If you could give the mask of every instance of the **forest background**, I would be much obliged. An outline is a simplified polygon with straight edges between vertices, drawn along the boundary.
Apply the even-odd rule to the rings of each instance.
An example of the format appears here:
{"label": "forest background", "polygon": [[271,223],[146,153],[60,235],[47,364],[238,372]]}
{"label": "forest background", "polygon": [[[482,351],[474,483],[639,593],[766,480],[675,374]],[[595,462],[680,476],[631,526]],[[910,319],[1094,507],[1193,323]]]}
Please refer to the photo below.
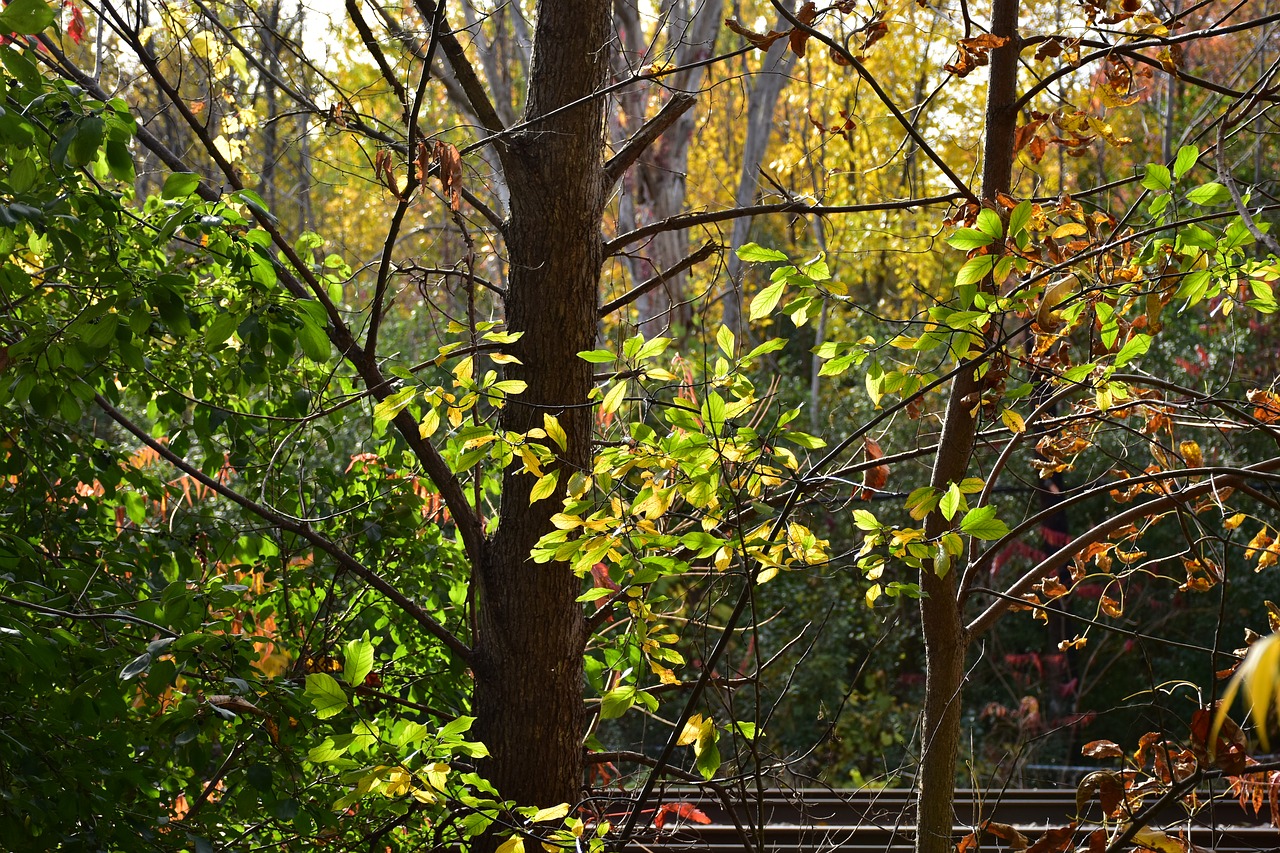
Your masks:
{"label": "forest background", "polygon": [[[1257,633],[1280,628],[1274,589],[1277,378],[1274,107],[1279,11],[1265,3],[725,3],[721,2],[345,3],[344,16],[283,2],[93,4],[14,0],[4,8],[0,332],[0,656],[0,834],[38,850],[230,849],[621,848],[691,814],[666,784],[697,784],[725,803],[746,803],[770,786],[915,785],[921,851],[954,849],[953,790],[1062,781],[1064,764],[1102,767],[1086,787],[1117,820],[1045,834],[1036,850],[1127,849],[1142,840],[1141,801],[1224,779],[1259,802],[1280,775],[1235,723],[1211,732],[1213,700]],[[758,843],[758,819],[740,827],[745,850]]]}

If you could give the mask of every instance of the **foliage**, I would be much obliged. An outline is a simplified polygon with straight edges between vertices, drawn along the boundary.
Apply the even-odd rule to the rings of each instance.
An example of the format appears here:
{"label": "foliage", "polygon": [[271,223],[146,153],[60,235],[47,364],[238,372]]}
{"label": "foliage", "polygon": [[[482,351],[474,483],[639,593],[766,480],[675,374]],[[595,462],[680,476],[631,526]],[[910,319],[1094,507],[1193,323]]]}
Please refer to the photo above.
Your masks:
{"label": "foliage", "polygon": [[[1197,697],[1166,730],[1141,737],[1132,775],[1085,779],[1108,811],[1212,774],[1259,798],[1269,767],[1249,763],[1246,732],[1220,718],[1227,755],[1214,754],[1209,680],[1225,651],[1138,618],[1148,597],[1245,590],[1234,575],[1278,562],[1271,521],[1276,377],[1236,369],[1255,355],[1244,329],[1273,315],[1280,268],[1267,222],[1224,162],[1225,136],[1139,157],[1141,175],[1110,191],[1074,192],[1045,159],[1124,149],[1134,93],[1126,71],[1174,29],[1150,15],[1117,18],[1123,51],[1102,50],[1100,80],[1073,73],[1086,42],[1044,27],[1033,62],[1061,61],[1059,105],[1038,113],[1038,83],[1011,138],[981,141],[1011,147],[1025,179],[977,194],[959,179],[977,137],[943,133],[975,92],[972,81],[925,100],[930,74],[962,80],[1012,42],[906,4],[895,24],[923,58],[914,70],[894,60],[883,14],[778,4],[782,30],[759,34],[735,19],[718,38],[805,55],[811,82],[783,106],[793,126],[774,143],[781,214],[847,216],[843,230],[763,224],[734,254],[749,272],[745,321],[709,303],[661,330],[628,307],[656,284],[601,258],[660,250],[599,228],[637,218],[604,194],[631,164],[601,157],[588,110],[563,109],[526,46],[530,21],[521,5],[465,7],[487,78],[480,84],[445,10],[425,0],[383,15],[379,40],[357,6],[341,44],[362,57],[328,70],[290,54],[278,3],[194,10],[163,5],[155,26],[104,7],[117,72],[144,75],[155,88],[126,104],[76,64],[90,54],[41,35],[55,20],[43,1],[15,0],[4,11],[2,146],[0,356],[0,516],[0,650],[10,675],[0,693],[0,830],[36,849],[308,847],[604,847],[703,813],[654,794],[665,773],[716,792],[779,768],[841,779],[896,776],[907,756],[930,757],[937,721],[912,740],[907,704],[959,706],[960,681],[939,689],[938,614],[954,622],[952,662],[1018,610],[1054,627],[1050,642],[1063,656],[1100,646],[1102,632],[1195,654],[1206,680],[1150,686]],[[292,207],[274,164],[286,156],[352,182],[307,212]],[[1012,716],[981,695],[968,698],[968,717],[1015,723],[1014,751],[1043,723],[1035,696],[1015,696]],[[871,80],[895,117],[894,136],[838,104]],[[1245,665],[1263,739],[1272,681],[1256,663],[1276,647],[1262,639]],[[300,131],[307,153],[271,138],[285,96],[318,126]],[[888,158],[844,188],[824,160],[841,144],[853,159]],[[1095,840],[1113,845],[1167,841],[1117,821]],[[686,155],[699,175],[713,175],[729,134]],[[613,159],[651,130],[620,125],[613,108]],[[175,122],[164,140],[135,120],[145,103]],[[718,204],[723,177],[694,184],[690,203]],[[1067,850],[1075,828],[1051,830],[1037,849]],[[263,52],[232,24],[251,13]],[[1101,9],[1089,5],[1071,25],[1091,33]],[[431,95],[437,49],[452,70]],[[548,768],[527,756],[569,742]],[[465,142],[462,125],[483,127],[491,145]],[[596,96],[599,81],[561,74]],[[1095,740],[1091,757],[1125,755]],[[535,28],[559,13],[540,3]],[[920,101],[913,123],[895,106]]]}

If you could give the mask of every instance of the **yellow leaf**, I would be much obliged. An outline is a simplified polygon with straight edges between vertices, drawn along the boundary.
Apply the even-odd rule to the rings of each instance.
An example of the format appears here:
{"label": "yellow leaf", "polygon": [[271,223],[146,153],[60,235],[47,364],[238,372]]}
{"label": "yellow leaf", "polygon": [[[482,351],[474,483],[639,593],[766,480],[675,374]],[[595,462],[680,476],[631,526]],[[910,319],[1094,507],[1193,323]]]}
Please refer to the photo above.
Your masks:
{"label": "yellow leaf", "polygon": [[601,414],[609,414],[616,412],[624,400],[628,384],[628,381],[624,380],[614,385],[606,394],[601,405]]}
{"label": "yellow leaf", "polygon": [[1188,440],[1180,442],[1180,451],[1188,467],[1197,468],[1203,466],[1203,457],[1201,449],[1195,441]]}
{"label": "yellow leaf", "polygon": [[1225,520],[1224,519],[1223,525],[1226,530],[1233,530],[1240,526],[1247,517],[1246,513],[1237,513]]}
{"label": "yellow leaf", "polygon": [[444,791],[450,769],[450,765],[440,762],[434,762],[426,767],[422,772],[425,776],[428,784],[440,791]]}
{"label": "yellow leaf", "polygon": [[1085,227],[1082,223],[1070,222],[1059,226],[1053,233],[1052,236],[1055,240],[1075,236],[1084,236],[1087,232]]}
{"label": "yellow leaf", "polygon": [[556,806],[541,809],[532,816],[531,821],[535,823],[561,819],[569,813],[571,807],[567,802]]}
{"label": "yellow leaf", "polygon": [[1011,409],[1005,409],[1001,415],[1001,420],[1010,431],[1014,433],[1021,433],[1026,431],[1025,422],[1021,415]]}
{"label": "yellow leaf", "polygon": [[438,429],[440,425],[440,418],[438,412],[434,409],[428,409],[421,422],[419,427],[420,437],[424,439],[430,438]]}
{"label": "yellow leaf", "polygon": [[540,500],[546,499],[552,495],[558,482],[559,471],[553,471],[541,477],[535,484],[530,494],[530,504],[535,503]]}
{"label": "yellow leaf", "polygon": [[540,478],[544,476],[540,463],[535,453],[527,446],[521,446],[519,449],[519,454],[524,465],[524,470]]}
{"label": "yellow leaf", "polygon": [[865,600],[868,607],[872,607],[874,603],[880,596],[882,592],[882,588],[881,584],[877,583],[871,586],[867,591],[865,595]]}
{"label": "yellow leaf", "polygon": [[544,428],[547,435],[563,450],[567,449],[567,435],[565,431],[558,421],[556,417],[548,413],[543,413]]}
{"label": "yellow leaf", "polygon": [[498,847],[496,853],[524,853],[525,849],[523,837],[512,837]]}
{"label": "yellow leaf", "polygon": [[1132,841],[1140,847],[1165,853],[1182,853],[1188,848],[1178,839],[1170,836],[1163,831],[1148,829],[1143,829],[1134,834]]}
{"label": "yellow leaf", "polygon": [[563,530],[571,530],[583,524],[582,520],[577,516],[573,516],[562,513],[558,513],[552,516],[551,521],[556,528]]}
{"label": "yellow leaf", "polygon": [[677,742],[677,746],[686,746],[692,744],[697,741],[703,725],[703,716],[700,714],[694,714],[687,722],[683,729]]}
{"label": "yellow leaf", "polygon": [[757,584],[763,584],[774,578],[778,574],[779,570],[777,567],[769,567],[759,573],[756,580]]}

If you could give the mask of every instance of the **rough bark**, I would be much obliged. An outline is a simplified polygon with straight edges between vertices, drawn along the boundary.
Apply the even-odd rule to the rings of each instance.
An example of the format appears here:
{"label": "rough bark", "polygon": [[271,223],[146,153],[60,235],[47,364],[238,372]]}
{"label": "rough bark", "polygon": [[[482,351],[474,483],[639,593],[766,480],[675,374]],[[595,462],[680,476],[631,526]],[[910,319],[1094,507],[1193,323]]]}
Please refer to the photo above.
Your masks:
{"label": "rough bark", "polygon": [[[953,808],[957,754],[961,736],[961,702],[968,640],[957,596],[958,565],[940,578],[928,562],[921,574],[922,597],[920,607],[925,646],[926,682],[921,737],[921,756],[918,774],[917,853],[949,853],[952,848]],[[993,201],[998,193],[1010,191],[1012,173],[1018,51],[1016,34],[1019,0],[994,0],[991,33],[1010,39],[1006,45],[992,52],[985,122],[981,195],[984,202]],[[978,362],[970,362],[958,373],[951,389],[931,479],[931,486],[939,490],[966,477],[977,430]],[[941,535],[950,525],[936,510],[926,521],[926,534],[932,538]]]}
{"label": "rough bark", "polygon": [[492,753],[482,770],[505,797],[539,807],[577,801],[582,782],[583,678],[582,662],[586,633],[579,596],[581,583],[564,564],[534,565],[527,556],[539,537],[553,529],[549,517],[559,509],[569,473],[590,466],[591,411],[587,398],[592,386],[590,366],[575,354],[591,347],[595,330],[597,289],[603,252],[599,231],[604,202],[602,103],[596,99],[546,118],[553,110],[592,95],[605,80],[609,35],[609,6],[594,0],[544,0],[538,4],[535,44],[523,131],[512,136],[500,153],[512,196],[506,237],[510,271],[506,303],[507,328],[524,335],[511,350],[524,364],[508,368],[508,376],[526,381],[529,387],[503,411],[502,429],[524,432],[543,423],[544,412],[556,416],[568,435],[568,448],[560,455],[561,491],[531,506],[529,496],[535,478],[512,467],[504,476],[499,523],[477,572],[475,697],[476,731]]}

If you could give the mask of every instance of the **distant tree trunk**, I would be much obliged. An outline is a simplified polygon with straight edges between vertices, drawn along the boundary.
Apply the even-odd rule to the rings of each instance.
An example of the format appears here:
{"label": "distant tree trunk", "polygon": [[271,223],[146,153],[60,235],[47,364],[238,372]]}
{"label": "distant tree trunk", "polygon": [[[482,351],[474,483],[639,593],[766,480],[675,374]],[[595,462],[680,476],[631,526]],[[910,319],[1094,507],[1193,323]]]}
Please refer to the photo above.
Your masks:
{"label": "distant tree trunk", "polygon": [[[920,575],[924,594],[920,602],[926,661],[926,683],[921,735],[917,806],[917,853],[951,853],[953,848],[954,798],[957,755],[961,737],[961,709],[968,640],[957,596],[957,577],[964,569],[955,565],[941,578],[927,561]],[[984,156],[981,195],[984,203],[993,203],[998,193],[1008,193],[1011,185],[1018,58],[1017,29],[1019,0],[993,0],[991,34],[1010,39],[1005,46],[992,50],[984,138]],[[977,362],[965,365],[952,384],[931,479],[931,487],[942,490],[966,477],[977,431],[976,398],[981,389]],[[950,525],[936,510],[926,518],[926,536],[939,537]]]}
{"label": "distant tree trunk", "polygon": [[[523,118],[529,129],[513,134],[500,152],[512,199],[506,241],[510,270],[506,301],[508,330],[524,335],[511,349],[523,364],[507,367],[507,376],[528,382],[527,390],[504,408],[501,429],[522,433],[542,425],[544,413],[555,416],[568,434],[567,449],[559,453],[560,487],[555,495],[530,506],[529,495],[535,478],[512,467],[505,472],[498,526],[477,569],[475,707],[477,734],[492,753],[482,770],[504,797],[539,806],[578,802],[583,780],[583,655],[587,631],[578,597],[582,583],[564,564],[534,565],[528,555],[539,538],[553,529],[549,517],[559,510],[569,475],[590,468],[592,416],[587,397],[593,386],[591,367],[575,354],[592,347],[596,327],[597,291],[603,252],[600,230],[605,198],[603,101],[590,98],[606,79],[610,17],[608,5],[597,0],[543,0],[539,2],[527,102]],[[581,100],[581,105],[549,116],[557,108]]]}
{"label": "distant tree trunk", "polygon": [[[755,203],[759,182],[759,171],[773,128],[773,119],[777,101],[796,62],[796,54],[789,49],[787,40],[781,39],[773,43],[762,59],[760,70],[754,77],[748,101],[746,133],[742,155],[742,166],[734,202],[735,207],[745,207]],[[728,258],[728,279],[723,297],[722,315],[724,324],[738,336],[744,330],[742,318],[742,265],[734,252],[746,242],[752,219],[744,217],[735,219],[732,226],[730,252]],[[794,10],[794,0],[788,0],[782,4],[789,12]],[[785,29],[786,20],[780,20],[773,29]]]}
{"label": "distant tree trunk", "polygon": [[[624,191],[632,197],[626,201],[637,225],[664,220],[684,211],[689,150],[697,124],[696,111],[688,110],[640,160],[625,181]],[[668,4],[666,56],[652,55],[639,23],[640,16],[633,0],[619,0],[615,5],[618,27],[628,59],[635,66],[660,60],[680,66],[712,57],[724,0],[677,0]],[[687,275],[681,272],[636,301],[641,330],[650,337],[668,328],[673,320],[686,326],[691,315],[687,308],[671,313],[685,298]],[[680,230],[655,234],[641,261],[629,264],[637,282],[677,265],[688,253],[688,231]],[[648,92],[639,88],[620,99],[630,131],[643,125]],[[673,92],[697,93],[705,73],[705,68],[692,68],[664,81],[664,86]],[[615,63],[615,74],[629,74],[635,69],[623,62]]]}

